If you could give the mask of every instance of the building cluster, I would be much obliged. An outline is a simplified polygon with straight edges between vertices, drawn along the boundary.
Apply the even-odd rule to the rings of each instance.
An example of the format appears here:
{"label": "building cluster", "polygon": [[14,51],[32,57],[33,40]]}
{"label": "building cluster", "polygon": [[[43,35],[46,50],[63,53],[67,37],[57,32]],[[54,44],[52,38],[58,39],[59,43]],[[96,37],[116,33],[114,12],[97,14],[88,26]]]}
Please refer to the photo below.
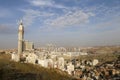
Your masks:
{"label": "building cluster", "polygon": [[34,45],[33,43],[26,40],[24,40],[24,27],[22,21],[21,21],[19,26],[18,33],[18,52],[16,53],[12,53],[11,56],[12,60],[19,62],[17,61],[19,61],[27,63],[37,64],[47,68],[57,68],[61,70],[66,71],[67,71],[70,75],[73,70],[74,72],[74,64],[73,66],[72,62],[67,63],[64,58],[63,56],[71,57],[73,56],[86,55],[88,54],[84,52],[80,52],[80,49],[72,48],[74,49],[67,49],[63,47],[56,48],[56,47],[51,44],[48,44],[46,48],[41,48],[40,50],[36,50],[34,49]]}
{"label": "building cluster", "polygon": [[[42,66],[42,67],[51,68],[56,68],[61,70],[64,71],[68,72],[68,74],[72,75],[78,78],[81,78],[85,80],[95,80],[93,79],[97,80],[101,78],[103,78],[103,80],[104,80],[103,74],[104,75],[108,76],[107,75],[111,69],[110,70],[108,66],[100,66],[100,68],[94,67],[100,62],[96,59],[90,60],[83,60],[81,61],[73,59],[69,60],[69,61],[64,59],[64,57],[68,57],[70,58],[74,56],[75,57],[81,55],[88,55],[88,53],[86,52],[81,52],[80,48],[76,49],[76,48],[71,49],[67,49],[63,47],[56,48],[56,47],[50,44],[47,47],[39,49],[34,49],[34,44],[31,42],[24,40],[24,27],[22,21],[19,26],[18,35],[18,52],[16,53],[12,53],[11,56],[12,60],[16,61],[16,62],[20,61],[20,62],[36,64]],[[109,74],[114,74],[114,75],[118,73],[115,69],[112,69],[112,73]]]}
{"label": "building cluster", "polygon": [[[71,75],[73,75],[81,80],[119,80],[120,78],[120,58],[119,60],[120,56],[116,61],[106,62],[100,65],[96,65],[98,66],[89,64],[88,65],[89,61],[85,61],[84,64],[85,65],[81,65],[80,63],[80,65],[75,67],[74,74]],[[96,59],[95,62],[96,64]]]}

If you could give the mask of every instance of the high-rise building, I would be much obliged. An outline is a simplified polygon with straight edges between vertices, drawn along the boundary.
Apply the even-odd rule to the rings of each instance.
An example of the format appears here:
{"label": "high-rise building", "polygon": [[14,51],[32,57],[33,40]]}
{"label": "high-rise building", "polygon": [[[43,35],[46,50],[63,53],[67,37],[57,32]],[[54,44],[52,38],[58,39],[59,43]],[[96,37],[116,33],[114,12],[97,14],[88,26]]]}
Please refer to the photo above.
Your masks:
{"label": "high-rise building", "polygon": [[18,54],[22,54],[23,50],[23,45],[24,33],[24,27],[22,21],[22,19],[19,25],[18,34]]}
{"label": "high-rise building", "polygon": [[34,50],[34,46],[33,42],[27,41],[28,40],[25,41],[24,39],[23,44],[23,51],[30,50]]}

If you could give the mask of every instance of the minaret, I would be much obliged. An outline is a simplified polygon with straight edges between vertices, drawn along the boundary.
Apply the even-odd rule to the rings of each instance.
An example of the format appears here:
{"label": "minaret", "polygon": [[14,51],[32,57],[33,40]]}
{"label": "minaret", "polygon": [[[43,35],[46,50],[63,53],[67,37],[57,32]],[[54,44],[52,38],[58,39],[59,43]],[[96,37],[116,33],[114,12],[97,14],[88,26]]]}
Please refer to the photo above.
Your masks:
{"label": "minaret", "polygon": [[22,21],[22,19],[19,25],[18,34],[18,54],[22,54],[23,50],[23,44],[24,32],[24,27]]}

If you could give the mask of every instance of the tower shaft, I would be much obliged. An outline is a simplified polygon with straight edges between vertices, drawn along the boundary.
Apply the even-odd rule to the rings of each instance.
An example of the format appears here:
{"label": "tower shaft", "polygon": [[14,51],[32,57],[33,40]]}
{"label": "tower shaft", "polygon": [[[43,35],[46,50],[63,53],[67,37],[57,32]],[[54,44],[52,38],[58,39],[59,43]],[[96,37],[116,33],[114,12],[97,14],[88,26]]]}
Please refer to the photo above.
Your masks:
{"label": "tower shaft", "polygon": [[21,22],[19,26],[18,35],[18,54],[22,54],[23,50],[23,44],[24,32],[24,28],[22,22]]}

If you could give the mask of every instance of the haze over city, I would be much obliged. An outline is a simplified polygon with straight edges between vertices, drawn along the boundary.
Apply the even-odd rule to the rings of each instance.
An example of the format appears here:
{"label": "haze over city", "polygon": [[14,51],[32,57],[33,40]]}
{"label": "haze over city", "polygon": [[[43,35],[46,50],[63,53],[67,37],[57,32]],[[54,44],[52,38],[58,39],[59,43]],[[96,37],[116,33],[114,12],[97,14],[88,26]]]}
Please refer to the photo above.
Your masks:
{"label": "haze over city", "polygon": [[120,36],[119,38],[120,30],[120,0],[0,0],[0,49],[11,48],[17,48],[18,27],[18,23],[21,18],[23,21],[24,26],[25,30],[25,39],[29,40],[34,42],[37,47],[46,45],[47,43],[51,43],[55,44],[59,46],[70,46],[68,47],[75,46],[93,46],[114,45],[120,45]]}

